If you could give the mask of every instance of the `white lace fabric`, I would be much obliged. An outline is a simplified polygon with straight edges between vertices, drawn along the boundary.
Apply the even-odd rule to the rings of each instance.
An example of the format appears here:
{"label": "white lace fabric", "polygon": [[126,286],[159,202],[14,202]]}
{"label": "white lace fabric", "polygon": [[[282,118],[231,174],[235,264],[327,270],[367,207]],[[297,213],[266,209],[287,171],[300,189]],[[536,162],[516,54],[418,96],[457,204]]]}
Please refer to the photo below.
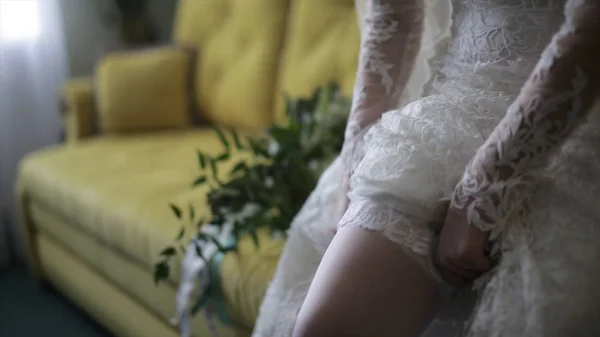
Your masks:
{"label": "white lace fabric", "polygon": [[361,45],[357,75],[354,89],[352,109],[346,130],[346,139],[351,140],[364,129],[378,119],[382,113],[397,106],[406,83],[409,79],[416,56],[419,50],[423,25],[423,6],[422,1],[369,1],[364,8],[365,13],[359,13],[362,20]]}
{"label": "white lace fabric", "polygon": [[[419,247],[431,244],[433,237],[422,237],[418,243],[401,231],[414,232],[414,227],[443,221],[444,213],[438,211],[451,199],[455,205],[462,189],[456,187],[468,163],[496,127],[511,104],[518,96],[521,87],[534,68],[540,55],[561,23],[564,2],[531,0],[463,0],[454,2],[454,15],[453,36],[444,56],[435,58],[439,63],[432,66],[434,79],[420,98],[387,113],[370,130],[365,137],[364,158],[357,167],[351,179],[351,196],[355,198],[370,198],[373,203],[386,206],[410,217],[419,223],[389,232],[396,233],[391,239],[417,251],[422,251]],[[381,43],[377,45],[363,45],[363,54],[373,53],[378,56],[396,49],[385,49]],[[369,229],[379,227],[355,217],[349,220],[342,220],[341,225],[354,224]],[[416,28],[404,30],[411,36],[419,25],[412,23]],[[393,75],[380,76],[382,82]],[[414,1],[399,1],[405,5],[411,2],[415,8]],[[398,4],[397,10],[405,10]],[[508,194],[517,193],[511,189]],[[378,73],[371,71],[373,77]]]}
{"label": "white lace fabric", "polygon": [[[351,175],[349,208],[339,224],[377,231],[426,259],[436,232],[431,226],[442,222],[445,208],[451,203],[456,207],[470,207],[472,224],[497,236],[502,247],[502,258],[480,295],[467,335],[471,337],[532,337],[600,336],[600,227],[600,108],[593,108],[600,72],[600,19],[600,0],[453,0],[450,21],[449,1],[401,0],[364,0],[363,40],[353,107],[349,122],[342,160],[333,164],[337,173],[325,175],[298,216],[288,245],[264,302],[254,336],[266,337],[289,337],[302,301],[287,299],[304,297],[321,256],[332,231],[325,216],[331,216],[335,191],[342,170]],[[311,242],[310,250],[298,243],[302,240]],[[438,38],[451,30],[451,39]],[[443,33],[427,35],[428,29]],[[427,69],[416,73],[412,69]]]}
{"label": "white lace fabric", "polygon": [[340,187],[340,175],[344,172],[341,160],[338,157],[322,175],[315,189],[311,194],[303,207],[295,218],[288,233],[288,238],[285,249],[279,261],[275,274],[262,302],[258,319],[252,337],[291,337],[298,313],[309,289],[310,284],[325,251],[333,238],[333,233],[330,221],[334,216],[335,209]]}
{"label": "white lace fabric", "polygon": [[[594,0],[455,0],[454,5],[452,40],[432,83],[420,99],[386,113],[365,135],[364,157],[351,178],[351,201],[348,212],[340,223],[377,231],[419,254],[425,254],[435,235],[425,229],[429,224],[441,221],[444,215],[438,211],[448,200],[456,207],[469,207],[472,224],[501,239],[502,260],[484,288],[468,332],[468,336],[596,336],[600,331],[600,324],[592,318],[600,312],[600,288],[591,284],[600,281],[600,270],[596,262],[600,257],[600,211],[588,200],[600,200],[600,176],[591,167],[600,169],[600,163],[594,158],[600,155],[600,114],[594,106],[600,77],[599,2]],[[593,118],[585,119],[593,110]]]}
{"label": "white lace fabric", "polygon": [[483,230],[492,231],[492,239],[501,234],[511,216],[522,220],[530,207],[530,199],[537,177],[547,165],[551,157],[585,119],[596,99],[600,76],[600,22],[598,18],[600,11],[600,1],[569,1],[566,7],[566,21],[542,54],[539,62],[518,96],[508,109],[506,115],[468,165],[452,200],[454,207],[467,207],[469,217],[472,224]]}
{"label": "white lace fabric", "polygon": [[[316,188],[294,220],[285,250],[279,262],[277,270],[264,298],[252,337],[291,337],[297,315],[321,258],[333,236],[333,223],[340,193],[342,176],[351,174],[364,156],[364,136],[372,125],[378,120],[383,112],[396,107],[402,102],[414,99],[421,94],[426,83],[430,82],[432,72],[430,63],[438,54],[439,46],[449,34],[451,5],[448,0],[439,1],[437,5],[426,8],[425,24],[423,36],[420,28],[411,26],[408,22],[422,22],[422,14],[415,19],[413,15],[423,8],[422,1],[407,7],[412,9],[406,13],[398,9],[404,8],[402,1],[382,1],[356,0],[357,14],[362,27],[369,26],[371,30],[362,29],[362,47],[373,51],[381,45],[390,50],[378,55],[361,52],[353,105],[346,132],[342,154],[323,174]],[[423,70],[419,75],[411,75],[411,66],[398,61],[403,53],[414,59],[418,51],[427,57],[414,60],[415,68]],[[409,28],[415,31],[409,42],[399,31]],[[387,70],[391,74],[385,85],[380,80]]]}

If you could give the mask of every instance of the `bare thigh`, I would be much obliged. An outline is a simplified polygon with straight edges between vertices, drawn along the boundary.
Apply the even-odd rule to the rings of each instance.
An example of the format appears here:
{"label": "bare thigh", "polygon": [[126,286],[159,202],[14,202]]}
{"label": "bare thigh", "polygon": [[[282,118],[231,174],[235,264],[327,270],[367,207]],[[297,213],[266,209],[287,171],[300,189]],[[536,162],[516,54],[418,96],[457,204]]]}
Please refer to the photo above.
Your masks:
{"label": "bare thigh", "polygon": [[388,240],[379,233],[365,230],[354,226],[348,226],[339,230],[324,256],[299,314],[293,337],[330,337],[334,336],[357,337],[416,337],[422,333],[434,317],[439,307],[441,300],[435,281],[428,275],[423,266],[407,253],[404,248]]}

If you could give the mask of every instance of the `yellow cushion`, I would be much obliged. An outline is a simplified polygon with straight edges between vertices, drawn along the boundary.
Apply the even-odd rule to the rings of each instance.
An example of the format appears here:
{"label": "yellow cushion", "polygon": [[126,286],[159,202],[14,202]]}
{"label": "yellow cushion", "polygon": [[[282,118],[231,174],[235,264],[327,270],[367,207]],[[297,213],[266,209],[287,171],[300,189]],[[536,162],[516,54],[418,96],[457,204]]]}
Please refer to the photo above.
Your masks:
{"label": "yellow cushion", "polygon": [[190,123],[191,81],[191,75],[194,59],[194,51],[188,48],[174,46],[136,52],[123,52],[111,53],[102,60],[97,69],[97,99],[99,114],[99,123],[100,131],[107,133],[114,133],[187,127]]}
{"label": "yellow cushion", "polygon": [[338,83],[345,94],[351,97],[357,68],[360,43],[359,32],[354,6],[354,0],[328,0],[324,1],[306,0],[292,0],[287,36],[279,82],[276,106],[278,122],[285,120],[284,108],[282,94],[287,93],[294,97],[308,97],[317,87],[333,82]]}
{"label": "yellow cushion", "polygon": [[174,31],[175,42],[198,46],[200,52],[196,77],[196,95],[204,118],[217,124],[250,129],[263,128],[272,124],[274,120],[273,107],[276,77],[278,73],[279,60],[285,27],[288,0],[179,0]]}

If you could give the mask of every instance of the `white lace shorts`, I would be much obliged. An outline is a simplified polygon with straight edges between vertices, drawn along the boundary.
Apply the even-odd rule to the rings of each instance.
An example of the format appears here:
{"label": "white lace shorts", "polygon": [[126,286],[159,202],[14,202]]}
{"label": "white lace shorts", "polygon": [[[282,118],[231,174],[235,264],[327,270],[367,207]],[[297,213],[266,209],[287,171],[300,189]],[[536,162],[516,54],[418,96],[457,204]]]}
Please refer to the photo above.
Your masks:
{"label": "white lace shorts", "polygon": [[479,133],[473,131],[477,123],[445,95],[432,95],[413,102],[402,109],[389,111],[366,133],[364,140],[364,157],[354,171],[350,181],[350,205],[339,226],[353,225],[381,233],[388,239],[403,246],[416,256],[436,279],[440,280],[432,265],[431,253],[437,234],[436,226],[443,222],[449,199],[467,163],[484,140]]}

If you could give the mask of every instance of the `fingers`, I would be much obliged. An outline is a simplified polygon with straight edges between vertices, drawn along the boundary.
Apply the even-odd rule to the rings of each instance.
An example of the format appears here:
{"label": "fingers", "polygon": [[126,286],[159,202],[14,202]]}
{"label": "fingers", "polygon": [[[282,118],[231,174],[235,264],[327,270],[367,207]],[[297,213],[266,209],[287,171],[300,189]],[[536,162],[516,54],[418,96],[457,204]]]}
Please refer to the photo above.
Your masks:
{"label": "fingers", "polygon": [[447,283],[453,287],[457,289],[461,289],[465,287],[472,280],[466,279],[458,275],[450,273],[451,272],[441,272],[440,274],[443,280]]}
{"label": "fingers", "polygon": [[470,270],[465,269],[453,263],[447,262],[437,268],[445,282],[458,289],[462,288],[474,280],[482,274],[481,272]]}
{"label": "fingers", "polygon": [[475,255],[472,255],[467,259],[459,261],[460,265],[467,268],[478,271],[481,274],[486,272],[492,269],[493,264],[489,257],[483,253]]}
{"label": "fingers", "polygon": [[446,262],[447,267],[446,268],[451,272],[455,274],[459,275],[464,278],[470,279],[474,279],[481,275],[482,272],[476,269],[475,269],[461,265],[451,260],[450,260]]}
{"label": "fingers", "polygon": [[480,230],[469,224],[465,211],[451,208],[448,212],[435,247],[435,257],[438,270],[444,279],[450,284],[458,288],[463,287],[491,269],[493,265],[491,259],[485,254],[489,234]]}
{"label": "fingers", "polygon": [[447,267],[442,264],[440,260],[437,255],[433,259],[433,265],[443,280],[445,282],[451,285],[456,288],[462,288],[466,283],[463,277],[459,276],[455,269],[451,267]]}
{"label": "fingers", "polygon": [[453,259],[435,260],[435,265],[444,281],[456,288],[459,289],[464,287],[492,268],[492,262],[483,254],[480,256],[476,256],[472,255],[459,257]]}

